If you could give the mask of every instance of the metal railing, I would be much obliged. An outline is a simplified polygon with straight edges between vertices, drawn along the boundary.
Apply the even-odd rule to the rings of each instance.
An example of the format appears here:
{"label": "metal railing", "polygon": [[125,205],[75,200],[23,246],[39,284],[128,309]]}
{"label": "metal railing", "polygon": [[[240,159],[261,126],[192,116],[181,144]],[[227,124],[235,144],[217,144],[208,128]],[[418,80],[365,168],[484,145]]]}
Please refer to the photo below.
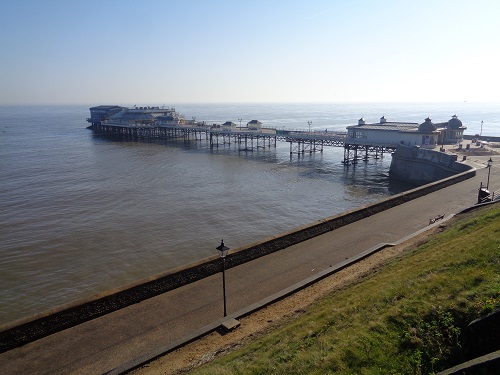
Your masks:
{"label": "metal railing", "polygon": [[478,203],[484,203],[488,202],[496,200],[495,199],[495,195],[498,200],[498,197],[500,193],[500,189],[497,190],[492,192],[488,195],[482,198]]}

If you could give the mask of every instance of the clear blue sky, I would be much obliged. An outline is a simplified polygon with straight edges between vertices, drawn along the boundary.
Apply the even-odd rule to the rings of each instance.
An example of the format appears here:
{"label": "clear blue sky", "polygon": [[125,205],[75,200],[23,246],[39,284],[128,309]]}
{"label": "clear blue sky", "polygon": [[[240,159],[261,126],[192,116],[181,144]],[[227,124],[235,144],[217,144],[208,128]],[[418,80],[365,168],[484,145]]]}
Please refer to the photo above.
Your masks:
{"label": "clear blue sky", "polygon": [[143,0],[139,1],[113,0],[2,0],[0,12],[0,104],[53,104],[71,103],[94,104],[161,104],[191,102],[382,102],[386,101],[425,102],[473,101],[500,102],[500,1],[496,0],[328,0]]}

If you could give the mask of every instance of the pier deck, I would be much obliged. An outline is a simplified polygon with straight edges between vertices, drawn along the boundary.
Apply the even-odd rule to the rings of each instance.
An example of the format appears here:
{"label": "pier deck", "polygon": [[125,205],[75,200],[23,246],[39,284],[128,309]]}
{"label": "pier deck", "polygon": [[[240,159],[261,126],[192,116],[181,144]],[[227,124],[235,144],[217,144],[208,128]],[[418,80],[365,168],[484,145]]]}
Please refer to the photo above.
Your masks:
{"label": "pier deck", "polygon": [[228,129],[215,125],[205,125],[201,123],[189,125],[135,126],[130,126],[115,124],[104,123],[92,124],[89,128],[98,134],[114,136],[122,136],[127,139],[135,140],[146,139],[176,139],[180,138],[186,141],[209,141],[210,148],[234,144],[242,150],[249,151],[256,149],[276,147],[278,141],[290,143],[290,155],[296,154],[301,155],[308,153],[323,152],[323,147],[344,147],[344,157],[343,161],[345,164],[356,163],[360,158],[365,160],[372,156],[377,158],[386,153],[392,153],[395,149],[395,145],[378,145],[350,143],[346,132],[341,132],[286,130],[279,130],[272,128],[263,128],[254,130],[244,127]]}

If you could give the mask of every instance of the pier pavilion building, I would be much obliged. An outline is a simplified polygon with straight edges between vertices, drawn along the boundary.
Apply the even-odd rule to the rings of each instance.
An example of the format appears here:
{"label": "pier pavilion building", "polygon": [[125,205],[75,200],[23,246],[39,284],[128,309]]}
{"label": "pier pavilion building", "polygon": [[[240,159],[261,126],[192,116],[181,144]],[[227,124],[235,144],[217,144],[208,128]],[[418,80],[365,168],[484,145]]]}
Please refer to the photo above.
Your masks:
{"label": "pier pavilion building", "polygon": [[441,123],[433,123],[430,118],[426,118],[422,124],[407,122],[391,122],[386,120],[385,116],[381,116],[379,123],[368,123],[362,118],[358,120],[358,125],[350,126],[347,127],[348,136],[346,142],[352,145],[365,145],[385,147],[395,147],[400,144],[408,146],[418,146],[423,148],[432,149],[444,144],[454,144],[463,140],[463,133],[466,128],[455,114],[449,121]]}
{"label": "pier pavilion building", "polygon": [[456,115],[453,115],[451,119],[444,123],[440,123],[436,124],[437,128],[440,132],[442,137],[442,142],[438,142],[441,144],[453,144],[461,142],[463,138],[464,131],[466,128],[458,118]]}

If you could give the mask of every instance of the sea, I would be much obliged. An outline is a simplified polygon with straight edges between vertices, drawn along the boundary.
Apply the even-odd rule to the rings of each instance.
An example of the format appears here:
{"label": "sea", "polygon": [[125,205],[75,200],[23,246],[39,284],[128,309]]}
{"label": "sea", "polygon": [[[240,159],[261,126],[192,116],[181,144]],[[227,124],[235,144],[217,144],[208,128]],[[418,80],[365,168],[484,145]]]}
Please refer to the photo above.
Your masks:
{"label": "sea", "polygon": [[[276,147],[243,151],[235,144],[211,148],[207,141],[128,141],[104,138],[87,129],[90,106],[115,103],[93,103],[85,105],[0,106],[0,325],[22,319],[216,255],[222,238],[226,246],[233,249],[288,230],[380,200],[414,187],[394,180],[389,177],[390,155],[352,165],[343,165],[343,147],[325,147],[322,153],[290,155],[288,142],[277,142]],[[500,108],[498,104],[472,103],[338,103],[210,104],[162,103],[144,103],[144,105],[173,107],[188,119],[220,124],[228,120],[243,125],[253,119],[261,121],[264,127],[318,131],[346,131],[346,126],[355,125],[361,116],[368,122],[378,122],[382,115],[389,121],[423,122],[427,116],[436,122],[445,122],[455,113],[467,128],[466,134],[480,134],[484,137],[500,135]]]}

